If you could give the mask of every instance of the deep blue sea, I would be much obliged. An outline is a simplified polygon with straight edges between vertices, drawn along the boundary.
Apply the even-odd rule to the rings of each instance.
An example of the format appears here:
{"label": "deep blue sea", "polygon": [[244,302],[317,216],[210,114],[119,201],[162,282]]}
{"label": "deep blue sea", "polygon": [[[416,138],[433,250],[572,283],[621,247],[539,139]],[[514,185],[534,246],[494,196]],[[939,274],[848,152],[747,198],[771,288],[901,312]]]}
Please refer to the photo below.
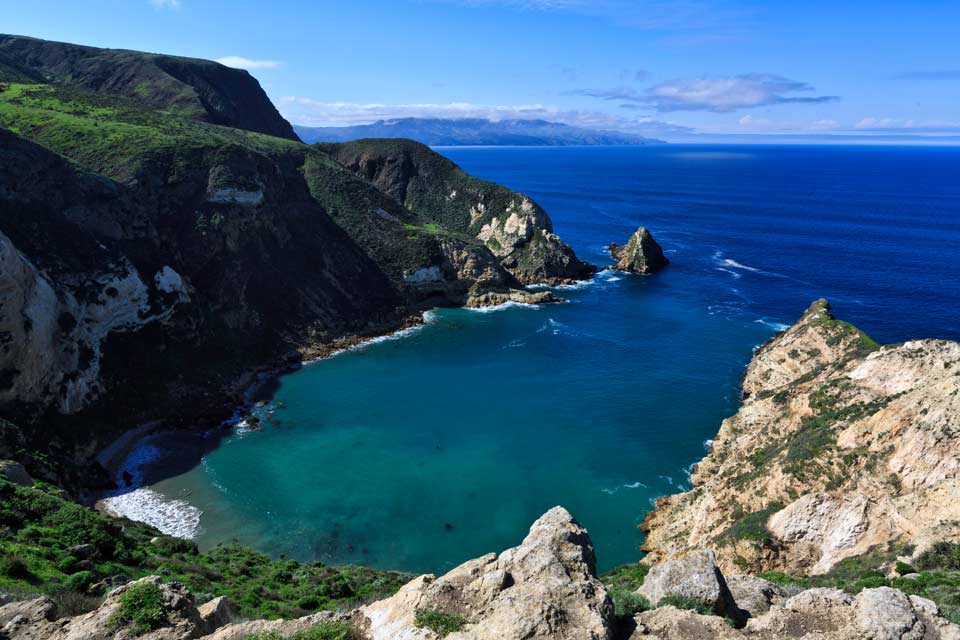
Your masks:
{"label": "deep blue sea", "polygon": [[[883,343],[923,337],[960,339],[960,148],[709,146],[673,145],[631,148],[447,148],[439,150],[471,173],[530,194],[552,215],[556,231],[586,260],[608,265],[607,243],[625,241],[640,224],[650,228],[673,263],[662,273],[648,277],[604,273],[580,287],[559,290],[570,303],[484,312],[450,309],[433,312],[423,328],[318,362],[283,378],[270,403],[258,410],[266,425],[260,431],[237,430],[189,472],[156,484],[154,489],[203,511],[195,532],[201,545],[236,539],[275,555],[416,571],[442,571],[482,553],[518,544],[533,520],[556,503],[568,507],[591,531],[601,570],[638,559],[642,536],[637,528],[655,497],[688,487],[688,467],[703,456],[722,419],[736,411],[739,379],[754,347],[797,318],[814,298],[829,297],[837,315],[856,324]],[[146,458],[183,445],[157,439]]]}

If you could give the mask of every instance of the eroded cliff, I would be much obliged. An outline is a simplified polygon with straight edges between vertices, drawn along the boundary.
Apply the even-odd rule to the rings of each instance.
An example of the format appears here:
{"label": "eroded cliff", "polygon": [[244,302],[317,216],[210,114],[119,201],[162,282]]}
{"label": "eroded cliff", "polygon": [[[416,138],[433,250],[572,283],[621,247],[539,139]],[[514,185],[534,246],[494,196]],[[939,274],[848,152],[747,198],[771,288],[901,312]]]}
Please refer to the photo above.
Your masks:
{"label": "eroded cliff", "polygon": [[715,547],[722,569],[778,570],[796,574],[824,574],[842,560],[880,550],[892,557],[915,554],[939,540],[960,541],[960,372],[960,343],[940,340],[919,340],[881,347],[856,328],[833,317],[826,301],[815,302],[798,322],[757,350],[743,380],[743,402],[738,414],[724,421],[708,455],[692,473],[693,490],[661,499],[645,522],[647,561],[654,563],[689,546]]}

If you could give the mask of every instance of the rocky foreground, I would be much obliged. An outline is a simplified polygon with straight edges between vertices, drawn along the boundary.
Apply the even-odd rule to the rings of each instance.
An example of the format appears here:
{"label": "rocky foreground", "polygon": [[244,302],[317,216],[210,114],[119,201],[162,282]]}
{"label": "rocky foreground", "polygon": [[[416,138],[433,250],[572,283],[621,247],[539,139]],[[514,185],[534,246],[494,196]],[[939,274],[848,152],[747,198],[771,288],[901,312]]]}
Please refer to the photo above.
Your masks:
{"label": "rocky foreground", "polygon": [[818,588],[791,592],[765,580],[743,575],[724,576],[716,566],[712,552],[700,549],[687,551],[653,568],[635,595],[643,605],[619,614],[606,588],[596,575],[594,551],[586,530],[564,508],[556,507],[537,520],[520,546],[469,561],[439,578],[428,574],[415,578],[391,597],[348,611],[318,613],[292,621],[235,621],[232,604],[221,596],[198,607],[192,595],[180,582],[165,583],[156,577],[147,577],[114,590],[95,611],[78,616],[58,618],[55,603],[47,597],[0,606],[0,629],[12,640],[117,640],[137,637],[147,640],[282,638],[313,630],[318,638],[395,639],[598,639],[801,638],[824,640],[943,640],[960,638],[960,628],[943,618],[934,602],[887,587],[867,589],[854,596],[836,589]]}
{"label": "rocky foreground", "polygon": [[908,558],[939,541],[960,541],[960,343],[941,340],[919,340],[881,347],[856,328],[834,318],[826,301],[816,301],[798,322],[757,350],[743,380],[743,404],[738,413],[724,422],[710,452],[692,474],[693,490],[661,499],[645,523],[647,560],[655,563],[692,546],[714,547],[723,570],[780,571],[796,575],[824,574],[845,560],[873,552],[890,561]]}

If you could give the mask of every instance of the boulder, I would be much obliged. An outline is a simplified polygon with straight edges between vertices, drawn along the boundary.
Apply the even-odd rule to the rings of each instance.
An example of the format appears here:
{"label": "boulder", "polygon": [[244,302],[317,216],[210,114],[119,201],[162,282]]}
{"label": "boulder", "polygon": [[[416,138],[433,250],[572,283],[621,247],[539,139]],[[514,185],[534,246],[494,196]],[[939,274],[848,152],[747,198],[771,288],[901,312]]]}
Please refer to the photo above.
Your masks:
{"label": "boulder", "polygon": [[[141,640],[187,640],[200,637],[204,631],[202,621],[190,593],[185,586],[177,582],[164,583],[159,577],[150,576],[122,586],[109,594],[101,605],[94,611],[74,617],[55,620],[55,609],[52,602],[43,598],[26,603],[16,603],[0,608],[0,622],[4,619],[6,608],[19,605],[27,608],[24,612],[8,622],[3,628],[9,640],[122,640],[137,637]],[[113,620],[114,614],[120,609],[122,595],[133,586],[146,583],[154,584],[161,589],[163,606],[167,620],[162,627],[137,636],[132,628],[116,625]]]}
{"label": "boulder", "polygon": [[857,627],[862,633],[863,640],[921,640],[925,635],[926,627],[920,619],[909,597],[899,590],[888,587],[880,587],[872,589],[865,589],[857,596],[854,608],[854,614]]}
{"label": "boulder", "polygon": [[670,262],[664,255],[662,249],[653,237],[649,230],[641,226],[630,238],[626,245],[609,244],[611,255],[617,262],[613,268],[621,271],[644,274],[656,272],[666,266]]}
{"label": "boulder", "polygon": [[772,605],[786,600],[788,596],[787,591],[779,585],[755,576],[740,574],[725,577],[726,582],[737,608],[748,613],[750,617],[755,617],[769,611]]}
{"label": "boulder", "polygon": [[782,602],[774,602],[769,611],[750,619],[744,629],[732,629],[721,618],[666,606],[638,614],[634,620],[635,628],[629,638],[637,640],[866,640],[960,640],[960,627],[941,617],[934,602],[913,596],[908,597],[896,589],[882,588],[865,590],[855,597],[840,590],[820,588],[810,589]]}
{"label": "boulder", "polygon": [[654,608],[659,606],[664,598],[670,597],[694,600],[706,605],[718,615],[728,617],[739,622],[746,617],[737,606],[722,574],[716,564],[716,557],[712,550],[700,549],[692,549],[676,555],[666,562],[655,566],[650,570],[638,592],[646,598]]}
{"label": "boulder", "polygon": [[431,575],[420,576],[406,585],[393,597],[361,608],[366,634],[373,640],[404,638],[435,638],[434,634],[416,626],[417,610],[432,611],[458,617],[462,628],[446,636],[448,640],[541,639],[552,638],[598,640],[612,637],[613,606],[602,584],[596,577],[594,550],[586,530],[563,508],[556,506],[535,522],[521,545],[497,555],[492,553],[467,562],[439,578]]}
{"label": "boulder", "polygon": [[213,599],[198,607],[198,612],[206,632],[210,633],[219,628],[234,622],[239,617],[235,607],[226,596],[221,596]]}
{"label": "boulder", "polygon": [[56,605],[50,598],[43,596],[35,599],[11,602],[0,607],[0,637],[8,638],[30,637],[22,635],[24,631],[33,627],[43,625],[56,618]]}
{"label": "boulder", "polygon": [[32,487],[34,483],[33,479],[26,470],[23,465],[17,462],[3,459],[0,463],[0,474],[9,481],[21,486]]}

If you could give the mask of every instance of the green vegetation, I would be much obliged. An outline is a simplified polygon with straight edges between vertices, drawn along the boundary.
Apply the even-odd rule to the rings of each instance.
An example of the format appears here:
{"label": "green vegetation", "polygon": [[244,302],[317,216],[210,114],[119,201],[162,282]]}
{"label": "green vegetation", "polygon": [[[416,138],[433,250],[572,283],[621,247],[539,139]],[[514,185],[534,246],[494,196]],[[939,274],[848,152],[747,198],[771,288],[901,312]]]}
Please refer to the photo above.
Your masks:
{"label": "green vegetation", "polygon": [[[960,544],[941,542],[921,554],[915,562],[918,576],[914,578],[904,578],[905,573],[914,573],[911,566],[895,560],[898,555],[908,555],[913,551],[909,547],[895,546],[877,549],[865,554],[840,561],[828,574],[806,577],[795,577],[777,572],[761,574],[763,578],[782,585],[797,585],[804,588],[821,587],[839,588],[854,594],[864,589],[885,586],[894,587],[908,594],[920,596],[935,601],[947,618],[960,625]],[[899,577],[888,577],[883,568],[894,564]]]}
{"label": "green vegetation", "polygon": [[322,622],[307,630],[296,633],[292,635],[282,636],[276,632],[271,632],[246,636],[243,640],[349,640],[353,634],[351,628],[348,624],[340,622]]}
{"label": "green vegetation", "polygon": [[631,617],[635,614],[650,609],[650,603],[646,598],[636,593],[637,589],[641,586],[650,570],[650,566],[634,563],[618,567],[599,576],[612,600],[614,605],[615,613],[618,617]]}
{"label": "green vegetation", "polygon": [[20,487],[0,478],[0,590],[23,597],[47,593],[66,606],[65,610],[78,613],[95,608],[106,588],[100,581],[117,576],[135,579],[149,575],[184,582],[201,602],[214,596],[227,595],[239,608],[242,615],[252,618],[294,618],[319,610],[336,610],[391,595],[411,577],[405,574],[351,566],[335,567],[282,559],[276,560],[236,544],[221,545],[201,554],[190,541],[164,536],[148,525],[110,518],[65,499],[56,488],[38,482],[34,488]]}
{"label": "green vegetation", "polygon": [[451,633],[461,630],[466,623],[466,620],[458,614],[449,613],[434,609],[417,609],[415,613],[415,618],[414,625],[420,628],[426,628],[432,631],[442,638]]}
{"label": "green vegetation", "polygon": [[710,603],[696,598],[677,595],[669,595],[662,598],[657,606],[672,606],[681,609],[693,611],[702,615],[714,615],[713,607]]}
{"label": "green vegetation", "polygon": [[784,508],[783,503],[775,502],[756,512],[746,513],[738,506],[734,513],[734,522],[718,539],[746,540],[755,541],[763,544],[768,542],[771,538],[771,534],[766,525],[770,517]]}
{"label": "green vegetation", "polygon": [[140,635],[159,628],[167,622],[167,618],[163,603],[163,593],[157,585],[147,582],[131,585],[120,597],[120,607],[110,618],[111,626],[121,627],[131,625],[134,635]]}
{"label": "green vegetation", "polygon": [[[247,131],[214,125],[173,114],[146,109],[132,100],[53,85],[52,84],[0,84],[0,125],[108,177],[123,180],[133,179],[139,169],[148,165],[159,156],[175,156],[185,158],[205,147],[234,145],[262,153],[275,154],[307,149],[302,145],[292,141]],[[179,165],[186,171],[190,163],[184,162]]]}
{"label": "green vegetation", "polygon": [[651,605],[648,599],[642,595],[632,591],[616,590],[607,590],[614,603],[614,611],[615,615],[621,618],[626,617],[632,617],[637,614],[651,609]]}
{"label": "green vegetation", "polygon": [[947,542],[940,542],[935,544],[929,549],[921,553],[917,560],[917,567],[923,570],[940,569],[952,571],[960,571],[960,544]]}
{"label": "green vegetation", "polygon": [[816,323],[827,329],[831,334],[826,341],[829,346],[836,346],[849,337],[856,337],[857,350],[855,355],[865,355],[880,348],[879,344],[868,335],[850,323],[845,321],[837,320],[832,314],[829,304],[826,300],[820,299],[816,303],[819,315]]}

